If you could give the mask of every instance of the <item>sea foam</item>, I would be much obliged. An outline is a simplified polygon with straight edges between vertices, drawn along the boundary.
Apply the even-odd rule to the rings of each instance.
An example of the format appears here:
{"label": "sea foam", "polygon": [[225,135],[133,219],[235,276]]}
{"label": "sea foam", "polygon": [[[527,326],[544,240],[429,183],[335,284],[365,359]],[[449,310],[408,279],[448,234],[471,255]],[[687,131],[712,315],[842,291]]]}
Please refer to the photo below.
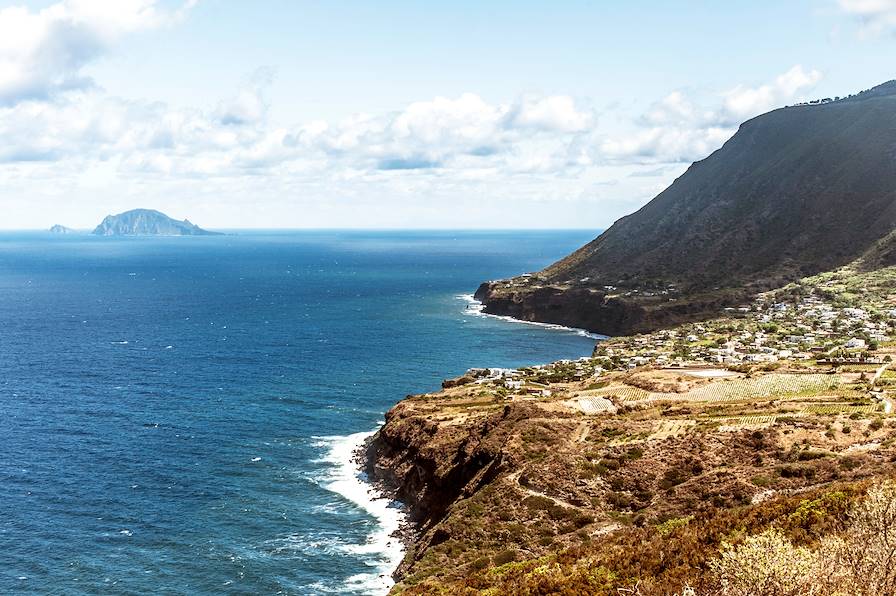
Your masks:
{"label": "sea foam", "polygon": [[475,299],[472,294],[457,295],[458,299],[466,302],[465,313],[476,316],[488,317],[514,323],[536,326],[547,329],[563,332],[573,333],[580,336],[596,340],[603,340],[609,338],[607,336],[590,332],[584,329],[571,327],[555,324],[521,320],[508,316],[490,314],[485,312],[483,303]]}
{"label": "sea foam", "polygon": [[344,587],[349,592],[363,594],[386,594],[394,583],[391,575],[404,558],[404,544],[397,534],[405,521],[405,514],[399,503],[384,495],[372,484],[368,482],[357,457],[358,452],[374,432],[361,432],[346,436],[322,437],[320,445],[327,450],[320,462],[330,464],[330,469],[321,486],[342,496],[376,520],[376,530],[369,535],[364,543],[343,545],[344,552],[364,558],[369,571],[351,576]]}

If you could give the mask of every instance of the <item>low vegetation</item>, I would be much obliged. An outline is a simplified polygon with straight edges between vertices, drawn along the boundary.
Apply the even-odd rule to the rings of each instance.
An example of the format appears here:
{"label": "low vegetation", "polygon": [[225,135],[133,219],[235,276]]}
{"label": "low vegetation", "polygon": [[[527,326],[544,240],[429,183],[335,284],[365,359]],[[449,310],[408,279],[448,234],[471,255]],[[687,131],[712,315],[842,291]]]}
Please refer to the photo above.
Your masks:
{"label": "low vegetation", "polygon": [[[896,513],[896,488],[886,480],[896,474],[896,419],[892,416],[896,376],[890,368],[896,348],[896,268],[862,281],[858,268],[817,276],[760,297],[755,303],[720,318],[665,331],[602,341],[591,358],[512,370],[476,370],[446,383],[442,392],[408,398],[391,411],[375,445],[372,473],[397,485],[419,523],[419,533],[399,571],[395,595],[463,594],[699,596],[837,594],[896,594],[888,576],[893,565],[879,565],[892,529],[881,527],[891,506]],[[858,569],[870,579],[858,586],[848,583]]]}

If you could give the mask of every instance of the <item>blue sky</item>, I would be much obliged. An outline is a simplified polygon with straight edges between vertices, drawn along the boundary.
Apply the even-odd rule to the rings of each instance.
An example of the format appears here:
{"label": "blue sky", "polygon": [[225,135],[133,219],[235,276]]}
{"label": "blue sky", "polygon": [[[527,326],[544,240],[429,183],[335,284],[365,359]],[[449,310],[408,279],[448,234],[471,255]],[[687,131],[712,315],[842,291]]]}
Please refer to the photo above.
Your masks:
{"label": "blue sky", "polygon": [[60,0],[53,2],[0,2],[0,202],[4,228],[43,228],[56,223],[89,228],[107,213],[150,206],[213,227],[603,227],[649,200],[695,161],[719,147],[745,118],[800,100],[847,94],[892,79],[896,0],[790,0],[786,2],[431,2]]}

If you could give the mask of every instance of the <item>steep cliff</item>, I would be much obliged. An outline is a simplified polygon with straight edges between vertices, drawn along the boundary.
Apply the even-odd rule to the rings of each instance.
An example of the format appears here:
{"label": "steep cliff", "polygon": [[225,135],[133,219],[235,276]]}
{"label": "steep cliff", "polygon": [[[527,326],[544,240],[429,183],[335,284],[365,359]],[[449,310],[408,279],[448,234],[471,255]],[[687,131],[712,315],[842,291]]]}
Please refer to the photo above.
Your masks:
{"label": "steep cliff", "polygon": [[420,414],[420,401],[412,398],[395,406],[386,416],[386,423],[368,446],[368,472],[371,477],[394,489],[398,498],[406,505],[419,534],[413,553],[396,573],[400,576],[409,572],[417,557],[450,537],[441,523],[449,510],[457,501],[470,496],[496,479],[503,469],[508,432],[518,423],[532,416],[538,410],[526,404],[508,406],[469,425],[445,425]]}
{"label": "steep cliff", "polygon": [[[579,285],[560,284],[556,285],[541,285],[528,277],[522,284],[511,281],[485,282],[477,290],[474,297],[485,305],[485,312],[528,321],[546,322],[593,331],[607,335],[618,335],[646,332],[704,318],[709,315],[719,313],[723,308],[749,296],[749,292],[742,289],[720,289],[708,292],[690,294],[685,299],[669,298],[670,293],[647,295],[643,292],[626,295],[619,292]],[[679,296],[675,291],[671,296]]]}

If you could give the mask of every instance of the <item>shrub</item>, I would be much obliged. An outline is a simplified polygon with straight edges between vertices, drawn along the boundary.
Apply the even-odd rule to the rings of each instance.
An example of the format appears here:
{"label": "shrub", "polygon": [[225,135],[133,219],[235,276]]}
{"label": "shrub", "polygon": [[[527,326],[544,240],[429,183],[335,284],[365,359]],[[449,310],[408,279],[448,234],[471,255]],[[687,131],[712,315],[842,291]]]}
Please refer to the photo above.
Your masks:
{"label": "shrub", "polygon": [[892,564],[896,557],[896,485],[891,480],[869,490],[867,497],[855,507],[849,516],[849,522],[845,531],[839,535],[826,539],[819,549],[827,571],[823,579],[834,593],[853,594],[857,596],[884,596],[896,593],[896,567]]}
{"label": "shrub", "polygon": [[755,485],[759,487],[767,487],[772,484],[772,480],[767,476],[762,475],[758,475],[751,478],[751,482]]}
{"label": "shrub", "polygon": [[493,560],[495,565],[498,566],[504,565],[512,562],[516,560],[517,554],[515,550],[509,549],[500,552],[494,555]]}
{"label": "shrub", "polygon": [[659,483],[661,489],[668,490],[686,481],[693,476],[699,474],[703,471],[702,464],[693,458],[689,458],[678,465],[668,468]]}
{"label": "shrub", "polygon": [[794,546],[778,529],[770,529],[760,534],[749,537],[736,547],[723,542],[721,558],[710,563],[710,568],[716,576],[721,589],[720,594],[727,596],[809,596],[821,593],[812,585],[818,566],[818,556],[807,548]]}
{"label": "shrub", "polygon": [[470,565],[471,569],[476,570],[481,570],[485,568],[489,565],[489,557],[482,557],[473,561]]}
{"label": "shrub", "polygon": [[[720,596],[820,596],[824,595],[891,596],[896,593],[896,519],[896,483],[888,481],[870,490],[865,499],[856,505],[848,515],[845,529],[840,533],[827,536],[815,550],[792,544],[780,529],[772,528],[746,539],[736,547],[723,542],[721,557],[708,563],[713,575],[711,582]],[[793,515],[811,520],[824,505],[825,498],[811,501],[804,501]],[[838,506],[846,505],[846,494],[832,493],[827,501]]]}
{"label": "shrub", "polygon": [[800,451],[797,459],[800,461],[809,461],[822,458],[827,457],[832,454],[822,450],[810,449],[805,449],[807,450]]}
{"label": "shrub", "polygon": [[598,464],[606,469],[615,471],[619,469],[621,466],[620,462],[617,459],[608,457],[600,460]]}
{"label": "shrub", "polygon": [[816,473],[815,467],[808,465],[787,465],[779,467],[778,471],[782,478],[798,478],[811,479],[815,477]]}
{"label": "shrub", "polygon": [[839,461],[839,464],[841,468],[847,471],[850,471],[860,466],[861,466],[862,462],[860,458],[856,456],[842,456]]}
{"label": "shrub", "polygon": [[631,496],[623,492],[611,491],[606,496],[607,503],[616,509],[621,510],[630,509],[632,505],[633,500]]}
{"label": "shrub", "polygon": [[788,516],[787,522],[790,527],[800,527],[814,534],[830,529],[831,524],[842,518],[847,508],[847,498],[844,493],[835,491],[817,499],[805,500],[801,501],[795,511]]}
{"label": "shrub", "polygon": [[679,528],[686,526],[691,520],[693,516],[685,516],[687,517],[672,518],[658,525],[657,530],[660,535],[664,537],[667,537],[673,533]]}
{"label": "shrub", "polygon": [[577,512],[572,516],[571,520],[574,526],[578,528],[582,528],[595,522],[595,518],[591,515],[586,513],[581,512]]}
{"label": "shrub", "polygon": [[550,499],[542,496],[532,495],[525,498],[522,503],[531,511],[537,511],[541,510],[546,511],[551,509],[556,504]]}

